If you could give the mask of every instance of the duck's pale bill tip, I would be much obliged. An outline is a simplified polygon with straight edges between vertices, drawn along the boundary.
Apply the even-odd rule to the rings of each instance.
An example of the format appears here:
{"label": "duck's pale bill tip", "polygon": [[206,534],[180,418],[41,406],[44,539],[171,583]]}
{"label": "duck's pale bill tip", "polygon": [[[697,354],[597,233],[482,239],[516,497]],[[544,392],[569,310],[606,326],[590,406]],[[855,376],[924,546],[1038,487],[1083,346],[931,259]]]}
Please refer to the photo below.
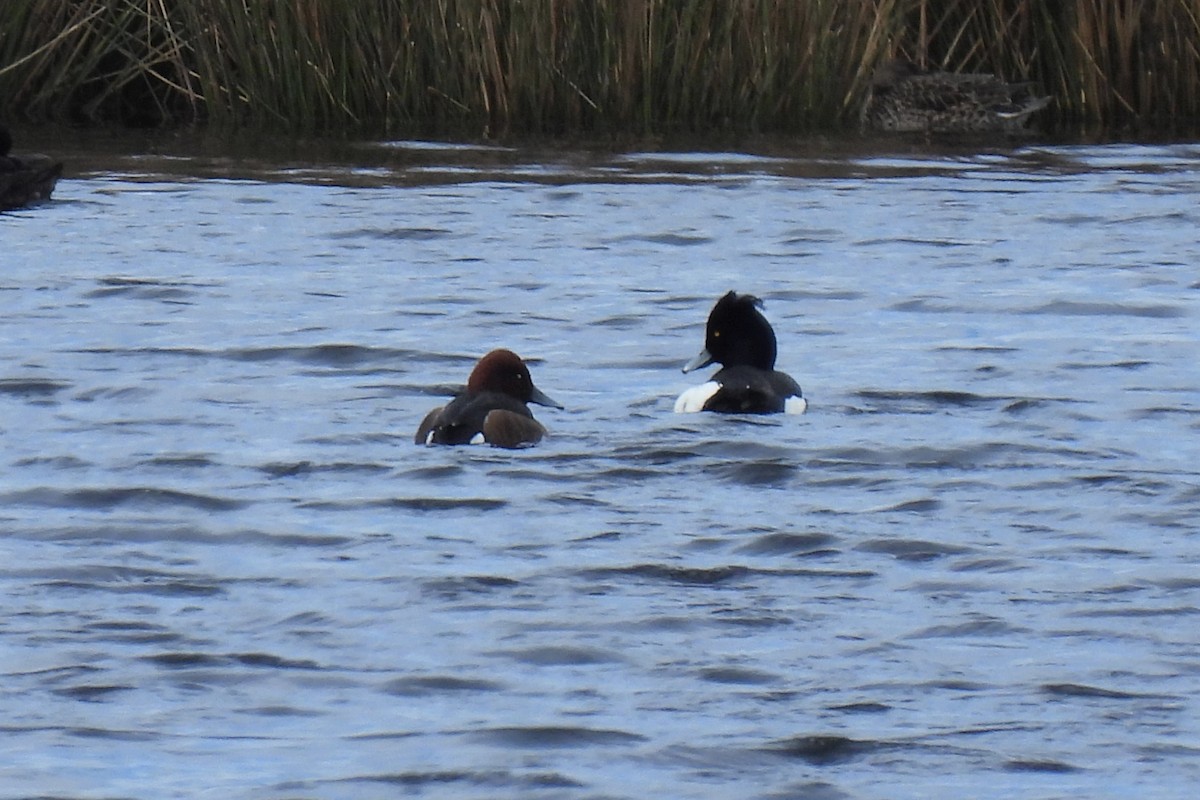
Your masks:
{"label": "duck's pale bill tip", "polygon": [[713,363],[714,359],[707,349],[703,349],[699,354],[682,367],[682,372],[686,374],[696,369],[700,369]]}

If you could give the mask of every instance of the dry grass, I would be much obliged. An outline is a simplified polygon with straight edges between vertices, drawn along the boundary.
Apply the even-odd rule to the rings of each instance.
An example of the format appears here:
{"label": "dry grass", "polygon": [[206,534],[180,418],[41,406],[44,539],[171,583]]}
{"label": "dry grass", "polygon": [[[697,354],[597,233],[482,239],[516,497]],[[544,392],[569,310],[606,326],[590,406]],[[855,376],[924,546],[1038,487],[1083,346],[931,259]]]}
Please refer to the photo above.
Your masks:
{"label": "dry grass", "polygon": [[386,134],[496,135],[749,131],[794,132],[839,128],[853,124],[875,64],[894,53],[947,69],[996,72],[1010,79],[1032,79],[1057,100],[1053,113],[1062,123],[1190,130],[1200,115],[1200,0],[984,0],[972,4],[943,0],[634,0],[272,0],[6,0],[0,27],[0,91],[11,117],[153,125],[199,122],[301,131],[355,130]]}

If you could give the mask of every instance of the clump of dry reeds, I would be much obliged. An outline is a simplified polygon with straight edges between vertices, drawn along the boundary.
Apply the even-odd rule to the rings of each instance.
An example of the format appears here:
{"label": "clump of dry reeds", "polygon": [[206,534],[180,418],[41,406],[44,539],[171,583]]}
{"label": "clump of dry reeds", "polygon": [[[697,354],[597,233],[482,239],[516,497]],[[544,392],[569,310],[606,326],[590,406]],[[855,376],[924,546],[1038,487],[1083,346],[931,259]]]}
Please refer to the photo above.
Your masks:
{"label": "clump of dry reeds", "polygon": [[942,69],[995,72],[1010,80],[1031,80],[1057,99],[1054,113],[1060,121],[1115,126],[1192,127],[1200,116],[1200,0],[1075,0],[1061,3],[1003,0],[963,3],[952,0],[601,0],[293,0],[287,3],[238,0],[6,0],[0,23],[0,91],[9,115],[27,118],[154,125],[202,121],[303,131],[355,130],[389,134],[570,134],[741,131],[797,132],[853,125],[875,64],[896,53]]}
{"label": "clump of dry reeds", "polygon": [[1033,80],[1045,94],[1054,95],[1059,120],[1100,127],[1131,127],[1163,131],[1195,130],[1200,121],[1200,0],[1077,0],[1055,3],[1026,0],[987,0],[977,3],[957,3],[931,0],[909,3],[895,41],[911,57],[955,71],[993,71],[1013,80]]}

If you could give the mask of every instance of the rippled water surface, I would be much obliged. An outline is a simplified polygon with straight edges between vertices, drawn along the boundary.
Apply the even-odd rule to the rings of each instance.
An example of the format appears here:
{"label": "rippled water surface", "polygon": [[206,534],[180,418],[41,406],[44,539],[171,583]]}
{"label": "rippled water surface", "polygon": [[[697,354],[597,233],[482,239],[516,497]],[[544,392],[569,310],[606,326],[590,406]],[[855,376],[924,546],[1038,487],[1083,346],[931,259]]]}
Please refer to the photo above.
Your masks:
{"label": "rippled water surface", "polygon": [[[0,551],[3,798],[642,798],[1191,797],[1200,781],[1200,419],[1197,327],[1200,322],[1200,148],[1193,146],[1044,146],[943,153],[909,145],[857,151],[798,145],[757,154],[509,150],[397,143],[301,161],[284,148],[273,158],[77,147],[52,205],[0,216]],[[811,411],[798,419],[673,415],[673,397],[705,377],[678,371],[700,348],[710,305],[729,288],[761,295],[780,340],[780,366],[803,384]],[[536,383],[567,409],[535,409],[552,436],[533,450],[414,447],[415,426],[496,345],[528,357]]]}

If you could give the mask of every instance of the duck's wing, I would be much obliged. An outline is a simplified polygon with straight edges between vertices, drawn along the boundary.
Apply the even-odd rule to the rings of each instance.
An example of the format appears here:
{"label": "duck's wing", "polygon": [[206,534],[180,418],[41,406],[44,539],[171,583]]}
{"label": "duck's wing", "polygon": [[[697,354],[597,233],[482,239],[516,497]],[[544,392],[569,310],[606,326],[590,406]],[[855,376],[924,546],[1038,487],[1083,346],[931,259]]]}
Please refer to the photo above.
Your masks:
{"label": "duck's wing", "polygon": [[723,369],[714,376],[712,380],[720,386],[704,403],[704,410],[722,413],[778,413],[784,411],[788,397],[799,393],[799,386],[784,373],[743,366],[734,366]]}
{"label": "duck's wing", "polygon": [[506,409],[493,409],[487,413],[483,423],[482,431],[486,442],[494,446],[506,448],[515,448],[534,444],[540,441],[546,434],[546,429],[531,416]]}
{"label": "duck's wing", "polygon": [[1048,104],[1050,98],[1035,95],[1033,82],[1006,82],[992,75],[976,73],[970,74],[935,73],[911,78],[909,84],[915,94],[942,107],[937,110],[965,109],[976,107],[1005,116],[1013,116],[1032,113]]}
{"label": "duck's wing", "polygon": [[973,77],[944,73],[935,73],[912,77],[897,88],[898,102],[911,111],[917,113],[943,114],[960,112],[964,109],[976,107],[979,101],[979,93],[987,86],[987,82],[963,79]]}

